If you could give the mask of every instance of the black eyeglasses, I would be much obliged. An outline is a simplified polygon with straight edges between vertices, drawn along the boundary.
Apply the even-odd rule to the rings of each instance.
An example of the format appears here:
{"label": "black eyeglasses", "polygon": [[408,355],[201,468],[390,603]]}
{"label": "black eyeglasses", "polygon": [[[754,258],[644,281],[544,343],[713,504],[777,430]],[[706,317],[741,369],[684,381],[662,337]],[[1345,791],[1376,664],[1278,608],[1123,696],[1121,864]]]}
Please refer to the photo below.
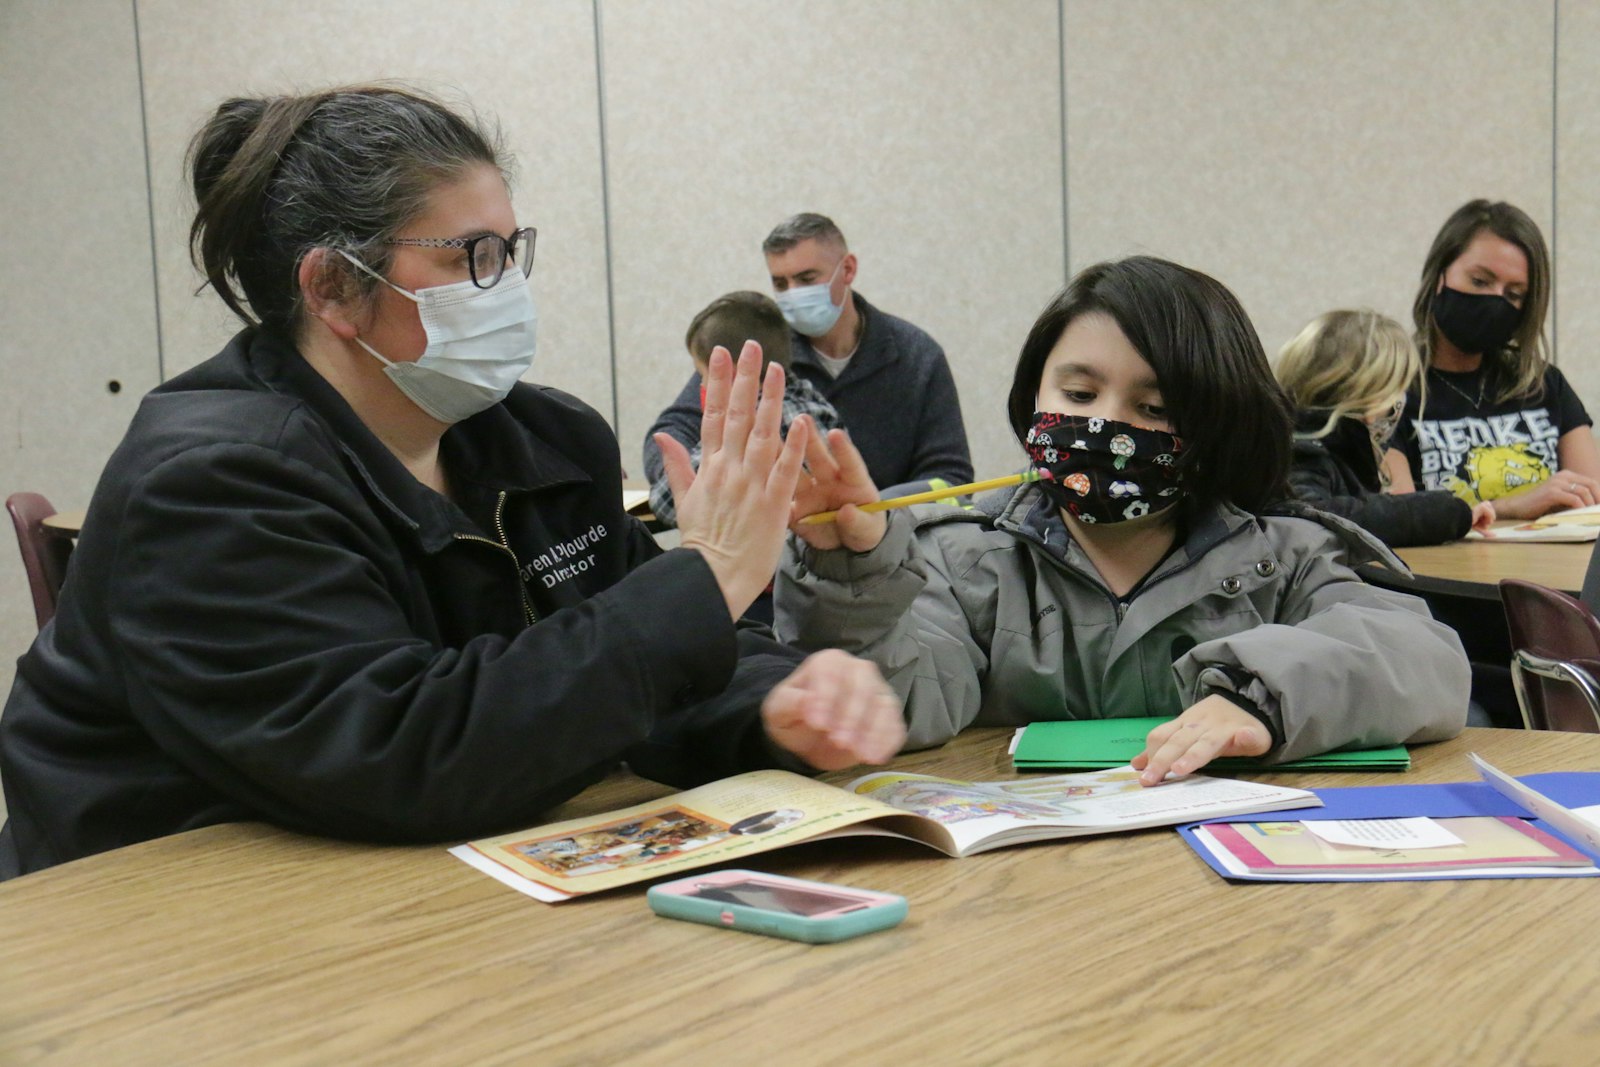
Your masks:
{"label": "black eyeglasses", "polygon": [[479,288],[486,289],[492,288],[501,280],[508,262],[518,264],[525,278],[530,275],[534,257],[537,231],[533,226],[516,230],[508,237],[490,233],[467,238],[402,238],[389,240],[390,245],[431,248],[460,248],[466,251],[472,283]]}

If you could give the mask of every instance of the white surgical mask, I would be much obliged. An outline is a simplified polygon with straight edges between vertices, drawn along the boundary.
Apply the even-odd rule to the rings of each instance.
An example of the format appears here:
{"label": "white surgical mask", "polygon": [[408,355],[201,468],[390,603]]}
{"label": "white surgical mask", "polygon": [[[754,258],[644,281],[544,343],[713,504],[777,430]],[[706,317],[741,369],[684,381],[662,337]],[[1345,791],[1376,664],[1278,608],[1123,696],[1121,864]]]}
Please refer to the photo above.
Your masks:
{"label": "white surgical mask", "polygon": [[518,269],[507,269],[493,289],[480,289],[471,280],[409,291],[391,282],[345,252],[351,262],[417,304],[428,345],[416,362],[392,362],[358,337],[355,342],[385,365],[385,373],[408,398],[429,415],[448,424],[459,422],[502,401],[530,367],[536,351],[537,310],[526,279]]}
{"label": "white surgical mask", "polygon": [[843,312],[843,304],[833,305],[830,293],[832,283],[843,264],[842,257],[827,282],[787,290],[776,294],[775,299],[787,322],[800,334],[812,338],[823,337],[835,324]]}

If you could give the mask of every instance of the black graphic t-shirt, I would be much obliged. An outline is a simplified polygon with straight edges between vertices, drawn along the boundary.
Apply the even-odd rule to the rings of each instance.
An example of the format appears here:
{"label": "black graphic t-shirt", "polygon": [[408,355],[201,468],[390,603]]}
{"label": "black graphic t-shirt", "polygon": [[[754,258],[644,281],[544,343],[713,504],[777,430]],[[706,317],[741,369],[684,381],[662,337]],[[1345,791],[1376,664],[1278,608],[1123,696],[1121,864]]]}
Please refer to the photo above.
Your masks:
{"label": "black graphic t-shirt", "polygon": [[1557,367],[1546,369],[1543,394],[1536,399],[1520,398],[1496,402],[1492,379],[1484,389],[1483,369],[1468,373],[1453,373],[1431,368],[1426,373],[1427,403],[1426,418],[1418,419],[1418,393],[1410,391],[1393,446],[1405,454],[1418,490],[1447,489],[1470,504],[1498,499],[1544,481],[1559,468],[1558,443],[1561,436],[1573,429],[1593,424],[1582,403]]}

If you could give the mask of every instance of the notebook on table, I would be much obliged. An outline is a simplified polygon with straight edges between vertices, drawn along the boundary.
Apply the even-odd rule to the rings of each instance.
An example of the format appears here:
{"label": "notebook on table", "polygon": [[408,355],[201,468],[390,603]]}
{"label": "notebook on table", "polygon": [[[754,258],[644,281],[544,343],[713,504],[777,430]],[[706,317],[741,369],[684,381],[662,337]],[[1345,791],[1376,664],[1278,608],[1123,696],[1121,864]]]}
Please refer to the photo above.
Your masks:
{"label": "notebook on table", "polygon": [[[1148,733],[1157,726],[1170,720],[1168,716],[1035,722],[1021,729],[1011,757],[1016,770],[1089,770],[1123,766],[1143,751]],[[1213,761],[1205,766],[1206,773],[1230,771],[1267,771],[1409,770],[1410,754],[1403,745],[1380,748],[1329,752],[1285,763],[1268,764],[1258,759],[1224,758]]]}

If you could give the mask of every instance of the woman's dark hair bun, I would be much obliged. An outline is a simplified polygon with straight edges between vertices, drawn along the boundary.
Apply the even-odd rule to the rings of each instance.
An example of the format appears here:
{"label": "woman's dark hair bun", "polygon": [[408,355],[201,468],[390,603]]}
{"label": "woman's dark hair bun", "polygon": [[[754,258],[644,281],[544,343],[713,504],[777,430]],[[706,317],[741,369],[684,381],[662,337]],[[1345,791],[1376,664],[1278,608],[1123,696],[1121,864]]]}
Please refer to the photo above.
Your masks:
{"label": "woman's dark hair bun", "polygon": [[[304,307],[297,275],[300,263],[313,248],[330,248],[355,256],[379,273],[388,268],[388,239],[426,208],[434,191],[477,164],[505,168],[496,133],[428,96],[400,85],[346,87],[301,95],[264,98],[237,97],[222,102],[190,143],[187,161],[197,206],[190,232],[191,258],[218,295],[242,320],[294,332]],[[364,277],[353,279],[359,293],[369,292],[374,282]],[[331,258],[332,270],[344,261]]]}
{"label": "woman's dark hair bun", "polygon": [[212,118],[196,138],[190,150],[190,167],[192,171],[194,191],[198,202],[204,202],[220,176],[236,156],[249,135],[255,130],[266,110],[267,100],[240,97],[227,100],[218,107]]}

